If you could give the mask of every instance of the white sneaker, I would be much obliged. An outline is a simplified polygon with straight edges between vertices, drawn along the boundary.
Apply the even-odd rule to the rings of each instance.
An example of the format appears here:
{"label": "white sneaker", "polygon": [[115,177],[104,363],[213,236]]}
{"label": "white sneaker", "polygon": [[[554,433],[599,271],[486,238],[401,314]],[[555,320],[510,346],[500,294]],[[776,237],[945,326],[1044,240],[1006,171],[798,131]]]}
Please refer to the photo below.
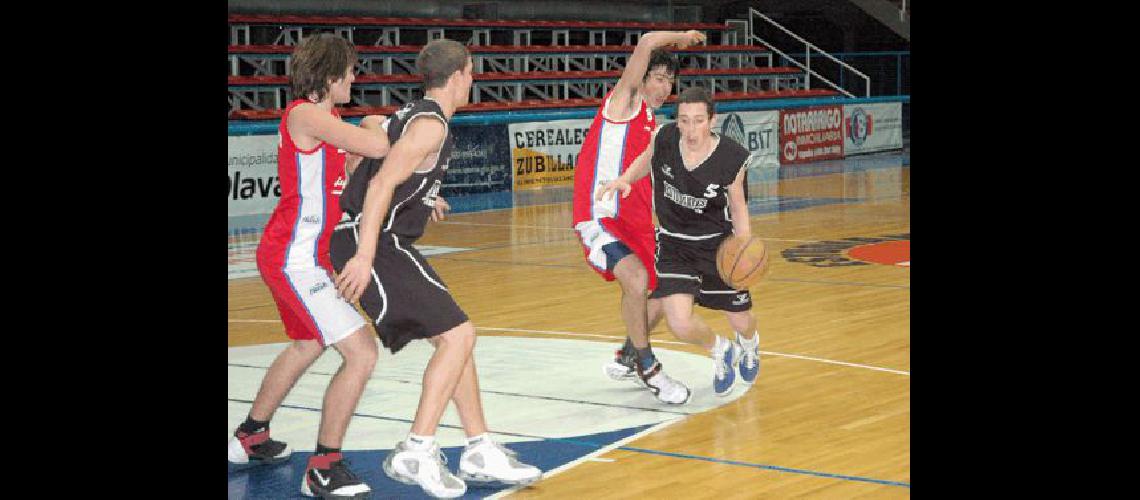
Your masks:
{"label": "white sneaker", "polygon": [[736,378],[736,373],[734,360],[740,355],[739,347],[736,343],[716,335],[715,343],[711,353],[714,363],[714,379],[713,384],[714,390],[714,394],[718,396],[727,396],[731,391]]}
{"label": "white sneaker", "polygon": [[754,336],[751,340],[743,338],[738,332],[736,338],[736,343],[742,355],[738,357],[738,368],[741,381],[746,384],[753,384],[757,376],[760,366],[758,334],[754,334]]}
{"label": "white sneaker", "polygon": [[437,498],[451,498],[462,496],[466,491],[466,485],[463,481],[451,474],[449,470],[445,467],[446,459],[436,443],[426,450],[417,450],[407,447],[404,442],[400,441],[382,463],[382,468],[386,475],[395,480],[407,484],[415,484],[420,486],[427,494]]}
{"label": "white sneaker", "polygon": [[485,435],[481,440],[472,445],[468,445],[461,456],[458,471],[458,477],[466,481],[485,482],[497,482],[515,485],[524,485],[532,483],[542,478],[542,471],[536,467],[518,461],[516,453],[495,442]]}
{"label": "white sneaker", "polygon": [[640,376],[647,388],[654,393],[658,400],[670,404],[683,404],[688,402],[691,398],[691,392],[689,388],[664,373],[662,364],[657,360],[650,369]]}

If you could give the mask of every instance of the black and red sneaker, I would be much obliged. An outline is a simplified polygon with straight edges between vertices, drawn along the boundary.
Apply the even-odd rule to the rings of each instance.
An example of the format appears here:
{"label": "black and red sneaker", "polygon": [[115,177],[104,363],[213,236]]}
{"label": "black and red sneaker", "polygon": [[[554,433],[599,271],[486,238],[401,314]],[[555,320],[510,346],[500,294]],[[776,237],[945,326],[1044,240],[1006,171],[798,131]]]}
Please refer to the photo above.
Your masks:
{"label": "black and red sneaker", "polygon": [[636,352],[626,352],[622,349],[618,349],[613,360],[603,365],[603,371],[608,377],[614,380],[628,380],[640,385],[641,381],[637,376],[637,372]]}
{"label": "black and red sneaker", "polygon": [[301,492],[304,496],[326,499],[347,500],[362,500],[370,498],[371,491],[369,486],[358,478],[349,468],[341,453],[337,452],[323,455],[314,455],[310,458],[302,481]]}
{"label": "black and red sneaker", "polygon": [[228,459],[230,463],[237,465],[275,464],[288,460],[292,451],[286,443],[270,439],[268,427],[254,433],[246,433],[238,430],[230,440],[228,448]]}

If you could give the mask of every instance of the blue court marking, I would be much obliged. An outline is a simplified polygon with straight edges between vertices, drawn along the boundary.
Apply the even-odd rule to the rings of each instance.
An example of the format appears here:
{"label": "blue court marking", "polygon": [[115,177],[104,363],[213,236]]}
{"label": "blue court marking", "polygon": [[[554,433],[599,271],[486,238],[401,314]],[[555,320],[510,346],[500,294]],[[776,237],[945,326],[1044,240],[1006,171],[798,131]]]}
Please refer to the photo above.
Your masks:
{"label": "blue court marking", "polygon": [[[592,405],[596,406],[663,413],[685,416],[695,414],[692,412],[688,412],[656,408],[651,408],[595,402],[591,401],[569,399],[546,396],[480,389],[480,393],[494,394],[524,398],[563,402]],[[380,380],[412,385],[422,385],[422,382],[386,377],[371,376],[369,380]],[[235,363],[228,363],[228,366],[267,370],[268,367]],[[325,372],[313,371],[307,371],[306,373],[328,376],[333,376],[334,374]],[[641,390],[632,384],[627,388]]]}
{"label": "blue court marking", "polygon": [[718,463],[786,472],[855,481],[867,482],[892,486],[911,487],[910,483],[838,474],[801,469],[783,467],[779,466],[706,457],[688,454],[667,452],[641,448],[622,446],[617,449],[678,458],[692,459]]}
{"label": "blue court marking", "polygon": [[[300,498],[300,485],[310,452],[293,453],[288,462],[272,466],[251,467],[230,465],[228,482],[229,498],[233,500]],[[576,442],[569,440],[545,440],[509,443],[507,447],[519,453],[523,460],[545,471],[549,471],[578,459],[599,448],[638,433],[650,426],[641,426],[583,436],[588,441]],[[424,498],[425,494],[418,486],[401,484],[387,477],[382,471],[380,465],[392,449],[342,451],[356,475],[373,489],[373,498]],[[510,486],[498,483],[482,484],[468,481],[468,491],[462,498],[482,498],[510,488]],[[441,448],[450,469],[455,470],[462,452],[462,446]]]}
{"label": "blue court marking", "polygon": [[[645,425],[616,431],[572,438],[554,438],[518,433],[490,431],[497,434],[537,439],[541,441],[510,443],[509,447],[515,449],[532,464],[544,470],[550,470],[588,453],[581,453],[581,448],[600,449],[626,437],[631,436],[649,427]],[[813,476],[910,488],[910,483],[872,478],[777,466],[773,465],[714,458],[688,454],[667,452],[630,446],[620,446],[615,449],[627,451],[746,467]],[[449,464],[458,464],[461,447],[443,448]],[[353,416],[411,424],[412,420],[355,413]],[[557,464],[550,460],[552,454],[566,456],[568,447],[556,445],[567,445],[580,450],[576,452],[570,451],[571,458]],[[382,450],[378,452],[357,452],[363,455],[377,455],[376,459],[361,462],[377,465],[390,450]],[[303,473],[304,462],[299,462],[298,452],[290,459],[300,463],[294,465],[298,480],[295,486],[299,487],[299,479]],[[374,484],[380,481],[395,483],[380,472],[378,479],[365,478],[361,471],[355,470],[367,483]],[[317,412],[321,409],[285,404],[279,407]],[[242,468],[228,465],[231,477]],[[252,401],[228,398],[228,401],[252,404]],[[462,427],[440,423],[440,427],[458,429]],[[379,472],[379,468],[369,465],[366,472]],[[410,487],[408,491],[422,494],[417,487]],[[345,456],[352,459],[351,451],[345,452]],[[491,494],[484,490],[479,496]]]}
{"label": "blue court marking", "polygon": [[503,191],[497,191],[484,193],[462,194],[463,195],[456,194],[444,193],[443,195],[451,209],[449,213],[463,213],[514,207],[513,196],[513,192],[508,189]]}

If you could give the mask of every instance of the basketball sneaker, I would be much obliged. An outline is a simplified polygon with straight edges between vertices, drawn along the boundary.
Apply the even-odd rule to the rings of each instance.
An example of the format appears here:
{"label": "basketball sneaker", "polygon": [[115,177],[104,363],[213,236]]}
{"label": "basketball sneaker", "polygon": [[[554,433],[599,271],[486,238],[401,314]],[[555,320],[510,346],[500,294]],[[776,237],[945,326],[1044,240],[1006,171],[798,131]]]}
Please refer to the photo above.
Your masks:
{"label": "basketball sneaker", "polygon": [[409,447],[400,440],[382,463],[382,468],[386,475],[395,480],[410,485],[419,485],[428,495],[438,498],[453,498],[463,495],[466,491],[466,484],[451,473],[445,466],[446,460],[437,443],[424,450],[417,450]]}
{"label": "basketball sneaker", "polygon": [[228,459],[230,463],[237,465],[275,464],[288,460],[292,451],[286,443],[270,439],[268,426],[259,432],[253,433],[247,433],[237,430],[229,442],[228,449]]}
{"label": "basketball sneaker", "polygon": [[323,499],[352,500],[361,500],[370,498],[371,491],[368,485],[359,479],[348,467],[341,453],[332,453],[324,455],[311,456],[302,481],[301,492],[306,497],[318,497]]}
{"label": "basketball sneaker", "polygon": [[713,380],[714,393],[718,396],[725,396],[730,393],[736,378],[734,362],[736,352],[735,343],[722,337],[717,335],[711,354],[714,362],[714,382]]}
{"label": "basketball sneaker", "polygon": [[632,350],[628,353],[619,348],[615,353],[614,360],[604,365],[603,370],[608,377],[614,380],[629,380],[639,385],[643,385],[642,381],[637,375],[637,354],[635,350]]}
{"label": "basketball sneaker", "polygon": [[655,361],[651,367],[647,370],[643,371],[639,369],[637,374],[644,384],[656,396],[659,401],[670,404],[683,404],[688,402],[691,398],[691,390],[683,384],[670,377],[663,372],[663,366],[659,361]]}
{"label": "basketball sneaker", "polygon": [[487,436],[483,436],[473,443],[469,443],[461,455],[458,471],[458,477],[467,482],[497,482],[515,485],[524,485],[532,483],[542,478],[542,471],[536,467],[518,461],[516,453],[495,442]]}
{"label": "basketball sneaker", "polygon": [[760,367],[759,350],[758,333],[755,334],[751,340],[743,338],[738,332],[736,338],[736,343],[741,354],[738,358],[738,364],[739,374],[742,382],[746,384],[752,384],[756,378]]}

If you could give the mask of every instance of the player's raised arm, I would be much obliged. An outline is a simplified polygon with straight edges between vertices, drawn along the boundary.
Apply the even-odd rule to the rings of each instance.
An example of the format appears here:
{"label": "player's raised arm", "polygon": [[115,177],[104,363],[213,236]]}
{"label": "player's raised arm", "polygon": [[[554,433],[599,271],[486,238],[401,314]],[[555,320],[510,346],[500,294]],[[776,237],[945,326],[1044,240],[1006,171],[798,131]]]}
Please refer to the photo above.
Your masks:
{"label": "player's raised arm", "polygon": [[388,213],[395,187],[410,177],[429,155],[439,150],[446,133],[445,125],[441,121],[433,119],[416,119],[407,125],[400,139],[388,154],[383,166],[369,182],[359,225],[359,238],[357,252],[347,263],[337,279],[337,289],[341,296],[351,301],[357,300],[367,284],[371,273],[382,222]]}
{"label": "player's raised arm", "polygon": [[623,103],[629,101],[643,79],[648,68],[652,51],[657,48],[672,45],[682,48],[705,41],[705,35],[699,31],[691,30],[686,32],[672,31],[656,31],[647,33],[640,38],[623,71],[621,76],[614,89],[614,96],[620,97]]}

